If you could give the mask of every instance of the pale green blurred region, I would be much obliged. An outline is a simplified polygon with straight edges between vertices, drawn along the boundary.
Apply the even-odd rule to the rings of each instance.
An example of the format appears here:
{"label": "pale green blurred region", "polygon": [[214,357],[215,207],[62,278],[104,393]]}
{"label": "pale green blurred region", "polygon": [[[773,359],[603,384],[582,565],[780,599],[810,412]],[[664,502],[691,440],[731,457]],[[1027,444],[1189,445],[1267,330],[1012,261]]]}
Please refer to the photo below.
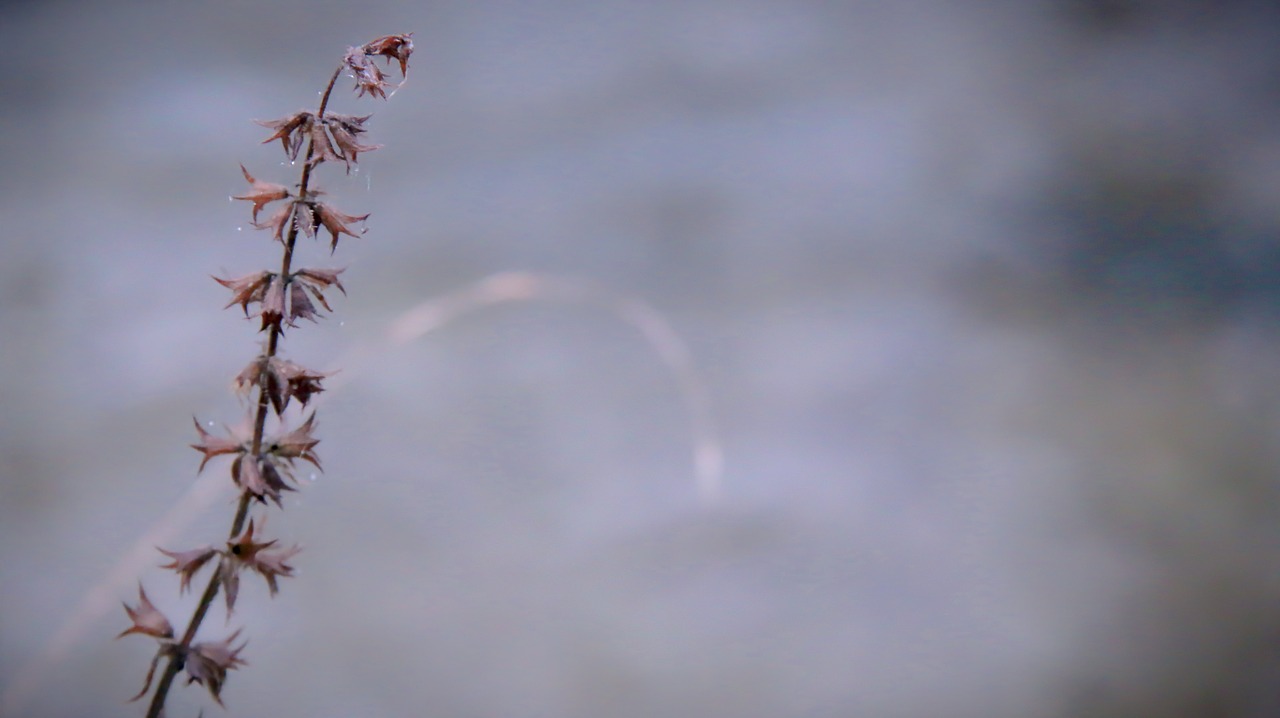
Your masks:
{"label": "pale green blurred region", "polygon": [[[0,537],[0,713],[32,717],[132,716],[151,647],[137,636],[115,641],[140,577],[159,608],[183,622],[194,602],[150,556],[148,532],[196,481],[191,417],[233,425],[242,414],[228,386],[259,341],[208,274],[241,275],[276,263],[279,248],[249,226],[238,162],[268,181],[296,181],[256,120],[307,109],[345,48],[391,32],[416,31],[410,80],[387,102],[358,101],[340,86],[335,111],[374,115],[358,173],[322,166],[319,179],[341,210],[371,214],[366,237],[301,247],[302,264],[348,268],[333,318],[289,332],[287,356],[320,369],[345,367],[318,405],[325,472],[268,521],[271,533],[306,547],[275,600],[250,582],[230,623],[216,607],[203,635],[213,640],[244,625],[250,665],[231,675],[224,693],[231,715],[947,717],[1273,716],[1280,713],[1280,515],[1277,486],[1280,146],[1280,13],[1268,2],[791,3],[662,0],[644,3],[7,3],[0,12],[0,119]],[[726,464],[719,500],[700,501],[692,470],[693,431],[677,379],[642,333],[599,302],[537,301],[472,311],[404,347],[387,349],[385,334],[410,308],[508,270],[577,278],[648,303],[684,338],[711,401]],[[229,486],[161,545],[177,549],[220,540],[231,515]],[[195,686],[177,692],[169,715],[218,711]]]}

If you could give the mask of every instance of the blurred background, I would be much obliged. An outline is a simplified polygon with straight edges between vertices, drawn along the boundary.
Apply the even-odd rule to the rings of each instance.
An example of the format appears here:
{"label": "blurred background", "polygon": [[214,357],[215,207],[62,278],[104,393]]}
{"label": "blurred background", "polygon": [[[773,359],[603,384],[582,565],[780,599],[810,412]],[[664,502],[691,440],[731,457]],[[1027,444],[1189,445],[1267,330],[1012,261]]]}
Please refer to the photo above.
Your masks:
{"label": "blurred background", "polygon": [[[250,226],[238,162],[266,181],[296,183],[297,172],[253,122],[309,108],[347,46],[410,30],[417,44],[408,81],[388,102],[357,99],[344,78],[331,109],[374,116],[358,171],[322,166],[318,180],[342,210],[371,215],[364,238],[301,245],[303,265],[347,268],[333,317],[288,333],[286,357],[340,373],[318,403],[323,473],[271,515],[268,532],[305,548],[273,601],[259,581],[246,583],[233,618],[215,607],[200,636],[213,641],[242,625],[250,643],[223,693],[232,715],[557,717],[1274,716],[1280,714],[1280,311],[1280,10],[1273,2],[1105,0],[945,3],[729,1],[366,3],[4,2],[0,219],[0,709],[7,716],[131,716],[153,646],[143,638],[115,640],[140,579],[159,608],[183,625],[193,605],[150,547],[190,548],[224,536],[233,500],[224,462],[197,477],[191,418],[235,425],[244,414],[228,387],[260,340],[209,275],[236,276],[278,263],[278,246]],[[411,310],[506,271],[591,281],[601,294],[474,306],[407,343],[387,340]],[[692,455],[702,437],[680,374],[602,295],[643,300],[687,345],[725,462],[717,486],[698,485]],[[169,716],[218,712],[199,686],[176,691]]]}

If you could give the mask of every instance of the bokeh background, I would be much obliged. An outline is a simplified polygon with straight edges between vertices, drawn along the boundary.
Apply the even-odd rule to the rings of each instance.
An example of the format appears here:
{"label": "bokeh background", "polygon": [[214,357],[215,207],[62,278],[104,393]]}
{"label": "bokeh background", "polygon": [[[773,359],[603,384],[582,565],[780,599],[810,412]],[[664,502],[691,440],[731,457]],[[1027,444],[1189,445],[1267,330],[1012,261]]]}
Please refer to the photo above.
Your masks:
{"label": "bokeh background", "polygon": [[[365,238],[302,246],[303,264],[348,267],[334,316],[289,334],[286,356],[318,368],[345,368],[319,404],[324,472],[268,521],[269,531],[306,547],[275,600],[250,582],[230,623],[216,608],[202,635],[213,640],[242,625],[251,642],[223,694],[232,715],[365,716],[1067,717],[1280,715],[1280,311],[1280,12],[1272,2],[1105,0],[947,3],[729,1],[367,2],[9,2],[0,7],[0,119],[0,712],[7,716],[129,716],[152,648],[144,638],[114,641],[139,580],[177,624],[192,608],[149,545],[184,548],[220,539],[233,501],[221,464],[198,483],[191,417],[234,425],[243,412],[227,387],[259,340],[210,278],[274,266],[278,247],[249,226],[238,162],[270,182],[297,177],[254,123],[308,108],[346,47],[389,33],[416,31],[410,81],[386,103],[336,91],[336,112],[376,113],[358,173],[322,167],[321,182],[343,210],[372,214]],[[691,456],[701,437],[671,357],[601,299],[550,296],[466,310],[412,342],[387,342],[409,310],[512,270],[568,278],[647,303],[686,344],[725,460],[717,493],[700,491]],[[199,686],[177,692],[169,715],[217,714]]]}

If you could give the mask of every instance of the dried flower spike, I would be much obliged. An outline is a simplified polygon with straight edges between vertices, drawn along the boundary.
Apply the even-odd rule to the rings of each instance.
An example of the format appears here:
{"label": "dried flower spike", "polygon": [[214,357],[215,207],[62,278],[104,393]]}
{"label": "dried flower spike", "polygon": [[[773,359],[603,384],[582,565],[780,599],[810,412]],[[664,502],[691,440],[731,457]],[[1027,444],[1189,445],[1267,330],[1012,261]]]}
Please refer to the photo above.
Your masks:
{"label": "dried flower spike", "polygon": [[[284,414],[291,401],[307,406],[329,376],[280,357],[285,329],[332,311],[330,288],[347,293],[339,277],[343,269],[292,268],[299,235],[315,238],[322,228],[331,234],[330,253],[335,251],[341,235],[360,237],[366,229],[354,227],[370,216],[347,214],[318,199],[324,192],[312,184],[322,164],[342,162],[349,173],[359,156],[381,146],[362,141],[370,116],[326,113],[335,83],[345,69],[355,78],[357,94],[386,98],[392,88],[376,59],[398,62],[403,84],[413,46],[410,34],[384,36],[362,46],[349,48],[332,74],[315,111],[299,111],[277,120],[257,121],[271,132],[263,142],[279,141],[288,160],[302,159],[301,177],[293,187],[261,180],[239,165],[249,189],[232,198],[251,203],[250,221],[283,246],[278,265],[231,278],[213,277],[232,294],[225,308],[240,306],[247,319],[254,307],[264,338],[261,351],[232,379],[235,392],[249,404],[247,428],[216,436],[194,419],[198,441],[190,446],[202,455],[198,472],[213,458],[231,456],[230,476],[239,493],[227,541],[185,550],[158,549],[167,560],[160,566],[179,575],[179,593],[186,592],[205,565],[216,565],[179,640],[168,618],[153,605],[139,583],[139,603],[123,605],[132,624],[119,635],[142,634],[160,641],[135,701],[153,690],[147,718],[163,716],[169,692],[183,670],[189,683],[202,684],[219,706],[228,672],[246,664],[240,656],[247,642],[239,642],[240,629],[220,641],[191,643],[219,592],[223,594],[229,619],[238,601],[241,576],[247,572],[261,576],[272,596],[279,592],[279,579],[296,574],[291,562],[301,549],[295,545],[285,548],[258,534],[271,503],[283,509],[282,493],[297,490],[296,465],[301,460],[321,469],[314,411],[299,423]],[[269,431],[268,423],[274,410],[276,426]]]}

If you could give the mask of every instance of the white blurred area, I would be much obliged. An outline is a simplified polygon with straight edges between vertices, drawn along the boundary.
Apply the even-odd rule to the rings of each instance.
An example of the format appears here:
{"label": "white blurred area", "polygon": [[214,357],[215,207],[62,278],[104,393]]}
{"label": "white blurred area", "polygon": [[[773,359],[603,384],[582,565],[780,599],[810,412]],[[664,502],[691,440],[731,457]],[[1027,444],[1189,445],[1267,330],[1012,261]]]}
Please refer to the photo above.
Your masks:
{"label": "white blurred area", "polygon": [[[1280,715],[1280,361],[1280,121],[1280,12],[1273,3],[1122,0],[948,3],[687,1],[368,3],[4,3],[0,79],[0,540],[0,716],[132,716],[151,647],[144,638],[115,640],[140,579],[159,608],[180,624],[194,605],[149,546],[183,549],[222,539],[233,508],[223,463],[197,479],[191,417],[233,425],[244,415],[228,386],[260,341],[214,281],[276,264],[279,247],[250,226],[238,162],[265,180],[292,184],[297,173],[254,123],[309,108],[347,45],[414,30],[410,79],[388,102],[361,100],[340,84],[333,110],[374,116],[358,172],[321,166],[318,180],[341,210],[372,214],[364,238],[301,246],[302,265],[347,268],[333,317],[288,333],[285,356],[318,369],[343,369],[317,403],[324,472],[269,517],[268,532],[305,548],[275,599],[250,581],[230,622],[216,605],[200,636],[215,640],[242,625],[250,642],[223,693],[231,715],[551,717],[1259,717]],[[176,691],[169,716],[219,713],[198,685]],[[482,300],[494,277],[517,281],[510,301]],[[590,292],[521,291],[563,282]]]}

